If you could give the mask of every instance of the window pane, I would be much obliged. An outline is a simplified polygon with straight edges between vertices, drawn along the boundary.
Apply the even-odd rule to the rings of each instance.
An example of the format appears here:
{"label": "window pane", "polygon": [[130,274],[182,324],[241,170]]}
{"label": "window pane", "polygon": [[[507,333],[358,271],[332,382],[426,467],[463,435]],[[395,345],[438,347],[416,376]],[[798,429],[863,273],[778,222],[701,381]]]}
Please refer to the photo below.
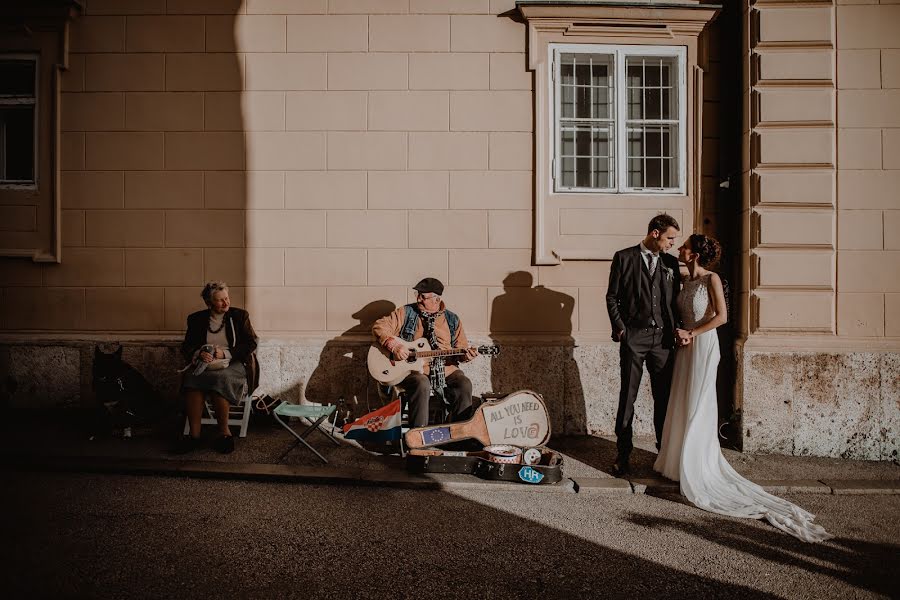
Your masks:
{"label": "window pane", "polygon": [[595,189],[606,189],[614,186],[615,161],[614,150],[614,126],[610,123],[595,125],[584,125],[572,123],[563,123],[560,130],[560,180],[563,187],[573,187]]}
{"label": "window pane", "polygon": [[574,129],[565,129],[561,131],[561,155],[566,156],[575,156]]}
{"label": "window pane", "polygon": [[628,100],[628,119],[643,119],[642,98],[642,94],[643,90],[640,88],[630,88],[627,90]]}
{"label": "window pane", "polygon": [[643,59],[644,65],[644,76],[645,78],[644,85],[648,87],[660,87],[660,71],[661,67],[660,63],[653,59]]}
{"label": "window pane", "polygon": [[561,86],[561,106],[562,118],[570,118],[574,117],[574,88],[570,86]]}
{"label": "window pane", "polygon": [[613,86],[610,78],[612,74],[612,65],[608,62],[610,58],[603,56],[597,56],[592,58],[592,78],[591,82],[593,89],[593,94],[592,117],[597,118],[606,119],[611,117],[612,90]]}
{"label": "window pane", "polygon": [[677,135],[677,126],[673,125],[630,126],[627,131],[628,163],[628,186],[635,188],[660,189],[677,187],[678,166],[676,153]]}
{"label": "window pane", "polygon": [[630,56],[626,58],[627,87],[629,104],[628,118],[645,120],[668,119],[677,119],[676,103],[677,57],[652,57]]}
{"label": "window pane", "polygon": [[0,59],[0,96],[33,97],[35,93],[35,61],[29,60]]}
{"label": "window pane", "polygon": [[560,106],[562,118],[593,119],[608,119],[612,117],[613,87],[613,64],[612,55],[563,53],[560,57]]}
{"label": "window pane", "polygon": [[645,96],[644,115],[643,119],[659,119],[664,118],[661,103],[661,90],[657,88],[648,88],[644,90]]}
{"label": "window pane", "polygon": [[574,67],[575,73],[575,85],[580,86],[590,86],[591,72],[589,61],[590,61],[590,55],[581,55],[574,59],[575,63]]}
{"label": "window pane", "polygon": [[13,106],[0,108],[0,141],[3,145],[0,155],[6,163],[0,166],[0,174],[3,174],[2,181],[34,181],[34,135],[33,131],[34,123],[34,106]]}
{"label": "window pane", "polygon": [[588,157],[576,157],[576,187],[588,188],[593,187],[591,183],[592,176],[591,167],[591,159]]}
{"label": "window pane", "polygon": [[591,108],[590,101],[591,87],[575,87],[575,94],[576,118],[591,118],[590,110]]}
{"label": "window pane", "polygon": [[564,157],[561,161],[561,172],[562,186],[570,188],[575,187],[574,168],[574,157]]}
{"label": "window pane", "polygon": [[642,159],[629,158],[628,163],[628,187],[637,188],[643,187],[643,178]]}
{"label": "window pane", "polygon": [[574,85],[574,63],[563,59],[561,63],[561,84],[565,86],[569,86]]}
{"label": "window pane", "polygon": [[612,187],[611,176],[612,172],[611,165],[608,158],[595,158],[593,161],[593,170],[595,179],[592,187],[599,189],[609,188]]}
{"label": "window pane", "polygon": [[576,137],[576,155],[581,156],[590,156],[591,152],[591,130],[588,128],[577,128],[575,133]]}

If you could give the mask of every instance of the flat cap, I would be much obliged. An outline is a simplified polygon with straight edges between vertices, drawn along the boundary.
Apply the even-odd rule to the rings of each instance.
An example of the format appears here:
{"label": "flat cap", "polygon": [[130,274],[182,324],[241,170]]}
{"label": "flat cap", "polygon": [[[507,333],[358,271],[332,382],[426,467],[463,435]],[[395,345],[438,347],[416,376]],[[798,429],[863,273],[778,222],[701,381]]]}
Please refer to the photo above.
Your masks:
{"label": "flat cap", "polygon": [[423,279],[414,286],[413,289],[419,292],[426,293],[434,293],[438,295],[442,295],[445,286],[436,278],[428,277]]}

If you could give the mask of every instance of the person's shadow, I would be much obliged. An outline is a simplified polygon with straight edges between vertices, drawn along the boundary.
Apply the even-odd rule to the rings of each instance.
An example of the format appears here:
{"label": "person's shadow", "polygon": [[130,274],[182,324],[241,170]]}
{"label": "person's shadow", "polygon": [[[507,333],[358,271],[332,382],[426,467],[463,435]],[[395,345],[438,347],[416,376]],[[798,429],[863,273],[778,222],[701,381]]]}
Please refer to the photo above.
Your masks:
{"label": "person's shadow", "polygon": [[351,316],[360,322],[326,343],[319,356],[317,365],[310,376],[303,396],[307,401],[321,404],[336,403],[342,399],[346,400],[344,407],[350,414],[343,415],[356,417],[379,407],[381,403],[374,381],[368,374],[366,362],[369,346],[351,338],[370,333],[376,320],[391,313],[396,307],[393,302],[381,299],[370,302]]}
{"label": "person's shadow", "polygon": [[[502,346],[502,351],[491,363],[491,384],[495,392],[514,392],[520,390],[531,390],[542,395],[550,415],[554,435],[569,434],[584,434],[586,430],[586,413],[579,369],[574,357],[575,345],[572,336],[572,319],[575,303],[574,298],[564,293],[541,286],[532,287],[533,278],[530,272],[518,271],[509,274],[503,281],[504,292],[493,300],[491,312],[490,335],[494,343]],[[538,346],[528,343],[536,337],[547,340]]]}

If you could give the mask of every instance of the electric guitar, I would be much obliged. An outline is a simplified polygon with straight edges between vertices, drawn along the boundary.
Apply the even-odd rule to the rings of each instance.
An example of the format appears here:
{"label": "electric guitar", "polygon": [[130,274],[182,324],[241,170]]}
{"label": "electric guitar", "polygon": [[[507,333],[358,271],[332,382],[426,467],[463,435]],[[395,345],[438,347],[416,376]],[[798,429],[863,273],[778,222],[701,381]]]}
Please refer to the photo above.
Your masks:
{"label": "electric guitar", "polygon": [[[416,372],[423,373],[426,361],[439,357],[461,356],[467,354],[467,349],[459,348],[444,350],[432,350],[428,341],[424,337],[412,342],[404,342],[405,347],[411,352],[406,360],[396,360],[392,353],[378,344],[374,344],[370,347],[367,359],[367,364],[369,372],[374,379],[385,385],[397,385],[411,373]],[[483,355],[496,356],[500,351],[500,346],[479,346],[476,350]]]}

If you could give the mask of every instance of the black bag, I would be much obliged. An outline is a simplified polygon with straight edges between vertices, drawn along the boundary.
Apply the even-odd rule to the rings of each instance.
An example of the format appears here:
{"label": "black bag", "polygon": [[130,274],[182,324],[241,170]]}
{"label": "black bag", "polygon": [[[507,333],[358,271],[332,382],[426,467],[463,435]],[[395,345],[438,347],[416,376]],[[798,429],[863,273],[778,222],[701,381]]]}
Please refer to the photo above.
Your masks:
{"label": "black bag", "polygon": [[267,394],[264,395],[251,397],[251,409],[254,420],[257,424],[279,425],[274,416],[274,410],[284,402],[279,399],[273,398]]}

